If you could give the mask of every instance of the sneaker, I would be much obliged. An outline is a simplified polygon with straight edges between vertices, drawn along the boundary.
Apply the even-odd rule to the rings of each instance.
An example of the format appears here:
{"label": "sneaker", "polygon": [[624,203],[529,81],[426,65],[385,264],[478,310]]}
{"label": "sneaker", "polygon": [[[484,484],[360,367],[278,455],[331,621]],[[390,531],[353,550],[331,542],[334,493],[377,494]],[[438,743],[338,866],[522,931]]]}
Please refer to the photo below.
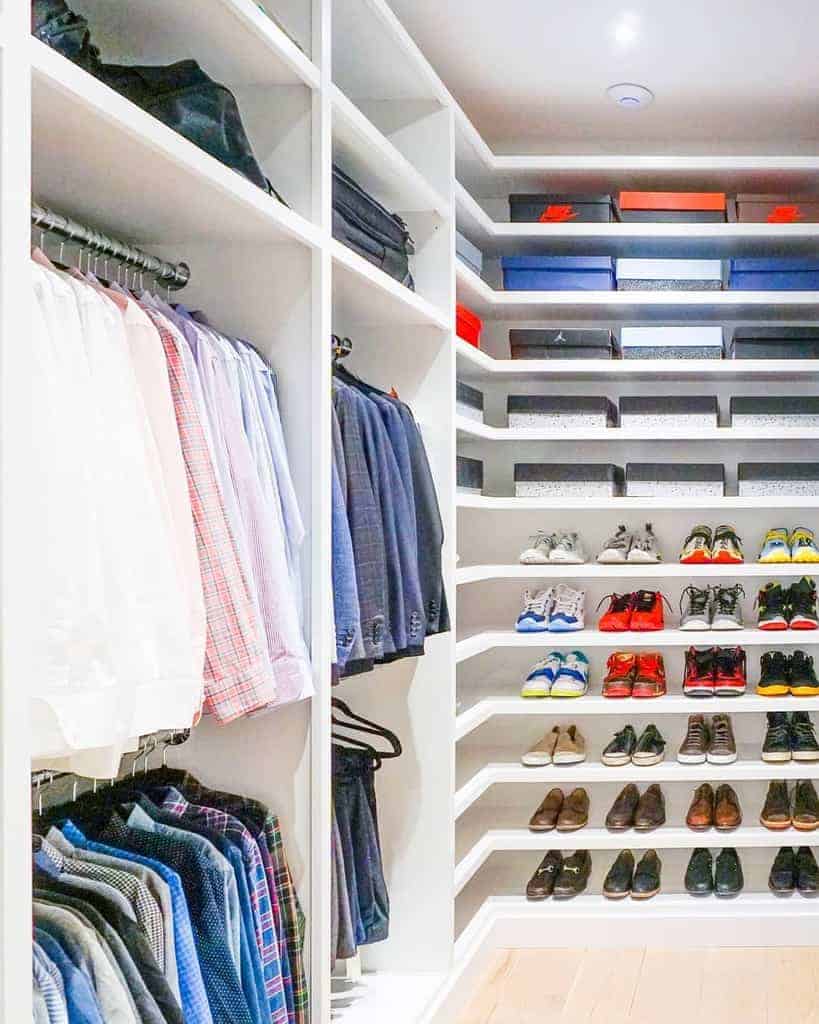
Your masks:
{"label": "sneaker", "polygon": [[615,593],[603,598],[597,607],[599,608],[605,600],[609,600],[609,606],[598,622],[598,629],[602,631],[621,632],[630,630],[634,597],[633,593],[620,595]]}
{"label": "sneaker", "polygon": [[553,685],[563,663],[563,655],[559,652],[553,651],[548,653],[546,657],[536,662],[528,672],[521,690],[521,698],[544,698],[549,696]]}
{"label": "sneaker", "polygon": [[715,630],[738,630],[743,628],[743,619],[740,599],[745,596],[744,588],[739,584],[730,587],[718,585],[712,588],[714,598],[711,628]]}
{"label": "sneaker", "polygon": [[787,713],[783,712],[767,712],[767,727],[761,755],[763,761],[770,763],[783,763],[791,760],[790,726]]}
{"label": "sneaker", "polygon": [[523,633],[546,632],[549,628],[549,615],[553,601],[553,588],[536,592],[533,596],[529,589],[523,592],[523,609],[516,620],[516,631]]}
{"label": "sneaker", "polygon": [[789,624],[790,629],[805,630],[813,630],[819,628],[819,616],[817,616],[817,595],[814,581],[806,576],[791,585],[788,598]]}
{"label": "sneaker", "polygon": [[736,850],[732,848],[727,848],[722,850],[716,858],[714,872],[714,886],[717,897],[732,897],[738,895],[744,887],[744,878],[741,863]]}
{"label": "sneaker", "polygon": [[757,599],[757,604],[759,609],[758,620],[758,627],[763,630],[780,631],[788,628],[788,613],[787,600],[788,592],[784,590],[778,582],[771,582],[763,587],[759,592]]}
{"label": "sneaker", "polygon": [[634,676],[632,695],[635,699],[654,698],[665,695],[667,691],[666,679],[663,656],[659,653],[653,652],[639,652],[636,657],[636,670]]}
{"label": "sneaker", "polygon": [[539,901],[548,898],[553,892],[555,883],[563,868],[563,854],[558,851],[549,851],[542,860],[528,882],[526,888],[526,896],[528,901]]}
{"label": "sneaker", "polygon": [[632,696],[634,677],[637,667],[637,656],[631,652],[612,652],[607,661],[607,671],[603,684],[603,696],[607,698],[626,698]]}
{"label": "sneaker", "polygon": [[550,765],[553,761],[553,757],[560,731],[560,726],[555,726],[544,735],[529,751],[522,755],[521,762],[524,766],[539,767]]}
{"label": "sneaker", "polygon": [[683,684],[683,692],[685,696],[696,698],[711,697],[715,692],[715,669],[714,648],[700,649],[690,647],[686,653],[685,658],[685,668]]}
{"label": "sneaker", "polygon": [[659,631],[664,629],[664,623],[663,602],[669,604],[660,592],[641,590],[635,593],[632,615],[630,622],[630,629],[637,632],[652,631]]}
{"label": "sneaker", "polygon": [[780,780],[774,780],[769,783],[764,804],[760,816],[760,822],[763,827],[771,831],[783,831],[791,827],[792,823],[791,812],[791,803],[787,788],[787,782]]}
{"label": "sneaker", "polygon": [[812,762],[819,760],[819,747],[814,728],[808,713],[802,711],[791,713],[790,729],[791,752],[793,761]]}
{"label": "sneaker", "polygon": [[585,591],[561,583],[553,590],[551,607],[549,613],[548,628],[549,632],[572,632],[581,630],[585,627],[584,616]]}
{"label": "sneaker", "polygon": [[712,605],[712,593],[710,587],[700,588],[690,584],[683,591],[680,598],[680,607],[681,617],[679,629],[683,631],[702,631],[711,629]]}
{"label": "sneaker", "polygon": [[741,647],[733,648],[716,648],[714,654],[715,675],[714,680],[714,695],[718,697],[723,696],[735,697],[743,695],[747,688],[746,654]]}
{"label": "sneaker", "polygon": [[657,764],[663,761],[666,742],[654,724],[648,724],[638,740],[632,758],[632,763],[639,766],[648,766]]}
{"label": "sneaker", "polygon": [[563,764],[577,764],[586,760],[586,744],[585,739],[574,724],[565,729],[561,730],[558,736],[552,760],[554,765]]}
{"label": "sneaker", "polygon": [[798,780],[795,785],[794,789],[792,813],[792,826],[799,831],[816,831],[819,827],[819,797],[811,780]]}
{"label": "sneaker", "polygon": [[630,763],[637,744],[637,738],[632,725],[626,725],[623,729],[616,733],[613,738],[604,749],[601,756],[602,763],[608,766],[622,766]]}
{"label": "sneaker", "polygon": [[662,559],[651,523],[646,523],[643,531],[634,534],[627,558],[628,562],[647,564],[659,563]]}
{"label": "sneaker", "polygon": [[519,560],[521,564],[536,565],[548,564],[549,560],[549,555],[555,542],[554,534],[549,534],[543,531],[538,531],[529,538],[530,546],[521,553]]}
{"label": "sneaker", "polygon": [[578,534],[574,532],[561,531],[557,535],[549,553],[549,562],[564,564],[582,564],[586,562],[586,557],[584,548]]}
{"label": "sneaker", "polygon": [[767,530],[758,561],[763,564],[776,563],[789,563],[791,559],[791,548],[789,532],[786,528],[779,527]]}
{"label": "sneaker", "polygon": [[788,689],[791,695],[799,697],[819,695],[819,682],[815,674],[813,657],[800,650],[794,650],[788,660]]}
{"label": "sneaker", "polygon": [[723,714],[717,714],[712,717],[710,733],[710,740],[707,757],[708,763],[722,765],[734,763],[737,759],[736,745],[731,722],[728,716]]}
{"label": "sneaker", "polygon": [[614,535],[607,539],[603,545],[597,557],[597,562],[603,564],[618,564],[626,562],[634,537],[621,523],[617,529]]}
{"label": "sneaker", "polygon": [[704,718],[702,714],[689,715],[686,735],[678,750],[677,759],[680,764],[702,764],[706,762],[708,749],[710,741],[709,731]]}
{"label": "sneaker", "polygon": [[589,677],[589,660],[581,651],[573,651],[566,655],[561,666],[551,690],[552,697],[579,697],[585,695],[588,689]]}
{"label": "sneaker", "polygon": [[685,540],[679,561],[683,564],[707,564],[712,562],[713,535],[710,527],[703,525],[696,525]]}
{"label": "sneaker", "polygon": [[[760,661],[760,678],[757,688],[757,694],[768,697],[788,695],[790,687],[790,673],[791,659],[781,651],[769,651],[762,654]],[[817,684],[817,692],[819,692],[819,684]]]}
{"label": "sneaker", "polygon": [[728,525],[719,525],[714,532],[712,555],[712,562],[719,564],[739,564],[744,562],[744,557],[741,546],[741,541],[734,528]]}
{"label": "sneaker", "polygon": [[789,540],[791,552],[791,561],[795,563],[819,563],[819,548],[817,548],[814,531],[803,527],[797,527],[791,532]]}

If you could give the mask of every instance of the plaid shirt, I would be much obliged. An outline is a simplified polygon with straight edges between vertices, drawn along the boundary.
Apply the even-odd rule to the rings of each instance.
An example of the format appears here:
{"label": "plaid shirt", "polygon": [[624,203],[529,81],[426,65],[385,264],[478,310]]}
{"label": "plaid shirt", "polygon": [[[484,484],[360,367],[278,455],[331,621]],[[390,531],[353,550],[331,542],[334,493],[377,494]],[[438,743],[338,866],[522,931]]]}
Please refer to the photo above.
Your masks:
{"label": "plaid shirt", "polygon": [[204,709],[224,723],[273,703],[276,697],[276,689],[260,645],[260,634],[249,596],[247,582],[240,566],[235,541],[228,525],[207,442],[172,330],[160,314],[146,305],[145,310],[159,333],[164,349],[185,465],[201,569],[207,619]]}
{"label": "plaid shirt", "polygon": [[239,819],[221,810],[188,802],[178,790],[171,787],[166,790],[162,804],[164,810],[183,818],[204,824],[207,828],[224,835],[241,850],[256,930],[256,941],[261,959],[272,1024],[287,1024],[289,1018],[284,988],[283,971],[268,882],[259,848],[252,836]]}

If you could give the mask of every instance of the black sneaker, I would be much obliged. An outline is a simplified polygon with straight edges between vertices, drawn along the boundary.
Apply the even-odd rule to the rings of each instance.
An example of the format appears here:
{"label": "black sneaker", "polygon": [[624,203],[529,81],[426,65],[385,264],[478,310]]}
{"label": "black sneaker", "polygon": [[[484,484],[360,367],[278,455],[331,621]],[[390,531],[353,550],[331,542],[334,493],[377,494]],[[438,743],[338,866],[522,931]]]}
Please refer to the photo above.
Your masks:
{"label": "black sneaker", "polygon": [[788,628],[789,602],[789,591],[785,590],[778,582],[772,582],[765,585],[758,593],[757,604],[759,609],[758,618],[758,627],[763,630],[780,631]]}
{"label": "black sneaker", "polygon": [[815,896],[819,891],[819,867],[812,849],[808,847],[800,847],[797,852],[795,860],[795,877],[796,887],[801,894],[807,896]]}
{"label": "black sneaker", "polygon": [[744,887],[744,878],[741,864],[736,850],[732,848],[726,848],[721,851],[715,862],[714,879],[715,890],[718,897],[732,897],[738,895]]}
{"label": "black sneaker", "polygon": [[637,742],[632,758],[634,764],[640,766],[648,766],[657,764],[663,760],[666,742],[655,725],[649,724],[645,729]]}
{"label": "black sneaker", "polygon": [[760,678],[756,693],[763,696],[783,696],[788,694],[790,685],[790,670],[791,660],[782,651],[769,651],[762,654],[760,661]]}
{"label": "black sneaker", "polygon": [[631,763],[637,743],[637,738],[632,725],[627,725],[615,735],[603,751],[601,757],[602,763],[608,766],[620,766]]}
{"label": "black sneaker", "polygon": [[800,650],[794,650],[789,660],[788,688],[791,695],[799,697],[819,695],[819,682],[815,674],[813,657]]}
{"label": "black sneaker", "polygon": [[783,712],[767,712],[767,730],[762,749],[762,761],[779,763],[791,760],[791,747],[790,726],[787,713]]}
{"label": "black sneaker", "polygon": [[819,761],[819,747],[813,725],[807,712],[792,712],[790,724],[790,737],[792,758],[796,761]]}
{"label": "black sneaker", "polygon": [[817,595],[814,582],[811,578],[804,576],[797,582],[792,584],[788,593],[788,610],[789,628],[796,629],[812,630],[819,628],[819,617],[817,613]]}
{"label": "black sneaker", "polygon": [[779,850],[771,868],[768,881],[769,889],[777,895],[789,895],[793,893],[796,887],[797,876],[796,859],[793,850],[787,846]]}

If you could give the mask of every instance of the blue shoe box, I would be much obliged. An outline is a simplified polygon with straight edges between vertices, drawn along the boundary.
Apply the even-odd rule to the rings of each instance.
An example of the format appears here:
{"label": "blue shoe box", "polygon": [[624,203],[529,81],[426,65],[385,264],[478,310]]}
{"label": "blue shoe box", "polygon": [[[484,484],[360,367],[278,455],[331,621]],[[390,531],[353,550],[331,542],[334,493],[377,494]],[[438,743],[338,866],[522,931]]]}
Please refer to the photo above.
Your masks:
{"label": "blue shoe box", "polygon": [[819,290],[819,259],[812,259],[805,257],[791,257],[787,258],[735,258],[730,261],[729,290],[781,291],[794,290]]}
{"label": "blue shoe box", "polygon": [[526,291],[613,291],[616,287],[614,260],[608,257],[550,256],[520,256],[516,257],[504,257],[501,261],[505,290]]}

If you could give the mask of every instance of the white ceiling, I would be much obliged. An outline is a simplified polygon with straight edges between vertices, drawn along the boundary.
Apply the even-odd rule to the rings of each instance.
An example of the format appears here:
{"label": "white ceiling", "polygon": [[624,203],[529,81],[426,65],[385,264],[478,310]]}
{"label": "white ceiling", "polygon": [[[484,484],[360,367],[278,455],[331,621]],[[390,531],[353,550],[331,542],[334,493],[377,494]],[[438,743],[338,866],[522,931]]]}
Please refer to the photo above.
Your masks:
{"label": "white ceiling", "polygon": [[[678,0],[577,0],[559,3],[546,0],[391,0],[393,9],[495,152],[687,152],[691,153],[804,152],[814,149],[819,138],[819,4],[814,0]],[[607,87],[622,80],[647,85],[657,96],[652,106],[639,111],[618,109],[604,94]]]}

